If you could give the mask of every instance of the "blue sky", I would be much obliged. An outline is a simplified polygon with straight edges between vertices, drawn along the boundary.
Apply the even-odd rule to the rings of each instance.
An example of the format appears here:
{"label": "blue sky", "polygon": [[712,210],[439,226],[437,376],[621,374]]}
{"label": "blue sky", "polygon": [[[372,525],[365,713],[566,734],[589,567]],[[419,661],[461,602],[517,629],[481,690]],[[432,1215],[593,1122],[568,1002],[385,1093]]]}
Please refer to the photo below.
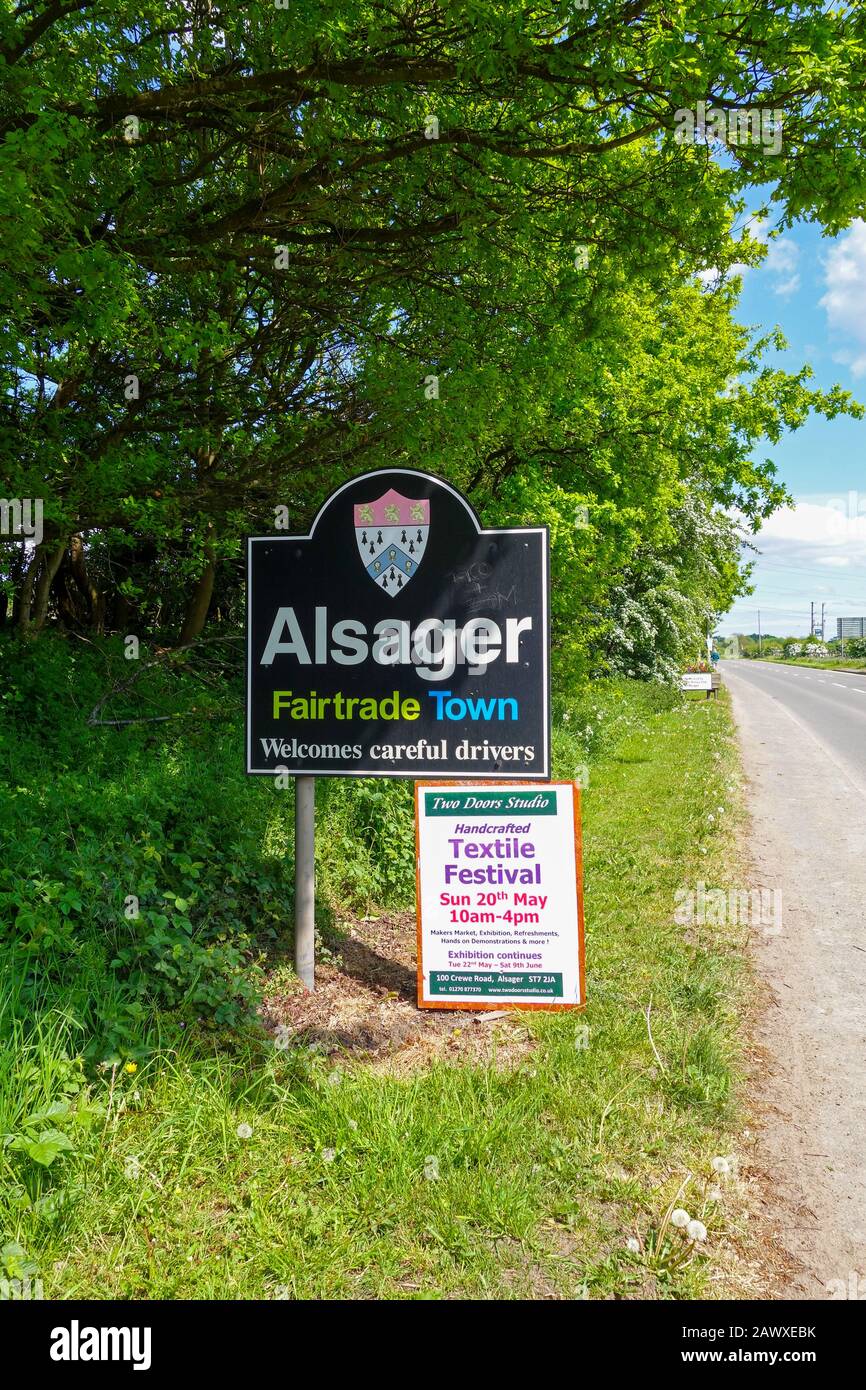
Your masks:
{"label": "blue sky", "polygon": [[[753,574],[754,594],[738,601],[717,627],[721,633],[756,631],[760,608],[762,631],[789,634],[809,633],[810,601],[826,604],[826,636],[835,636],[837,616],[866,615],[866,420],[813,418],[804,428],[755,452],[760,457],[771,457],[797,505],[772,517],[754,542],[761,554]],[[788,350],[771,358],[792,371],[807,363],[814,369],[814,384],[828,388],[837,382],[866,404],[866,223],[859,222],[835,238],[824,238],[817,226],[803,223],[769,243],[768,257],[760,267],[745,270],[738,320],[764,329],[778,324],[790,344]]]}

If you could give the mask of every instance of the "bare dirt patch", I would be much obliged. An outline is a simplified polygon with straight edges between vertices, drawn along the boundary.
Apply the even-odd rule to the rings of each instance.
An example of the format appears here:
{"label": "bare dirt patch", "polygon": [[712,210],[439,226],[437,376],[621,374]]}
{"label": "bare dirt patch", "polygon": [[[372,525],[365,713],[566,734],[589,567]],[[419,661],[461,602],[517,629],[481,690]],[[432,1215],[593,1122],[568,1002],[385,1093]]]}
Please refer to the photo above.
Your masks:
{"label": "bare dirt patch", "polygon": [[409,1073],[442,1060],[494,1065],[503,1070],[518,1065],[535,1047],[535,1039],[519,1009],[472,1012],[461,1010],[419,1010],[416,1003],[416,927],[414,913],[402,912],[344,922],[345,939],[328,950],[329,960],[317,965],[316,990],[312,994],[299,984],[277,985],[266,994],[262,1015],[265,1026],[274,1034],[282,1024],[291,1045],[315,1046],[328,1056],[367,1063],[375,1070],[397,1073]]}

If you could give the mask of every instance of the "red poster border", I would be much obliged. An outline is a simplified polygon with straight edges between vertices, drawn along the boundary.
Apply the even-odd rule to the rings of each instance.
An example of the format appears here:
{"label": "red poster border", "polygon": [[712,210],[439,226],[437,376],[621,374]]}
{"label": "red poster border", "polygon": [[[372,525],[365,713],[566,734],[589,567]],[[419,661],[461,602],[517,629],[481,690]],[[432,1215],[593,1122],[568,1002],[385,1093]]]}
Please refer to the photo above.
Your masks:
{"label": "red poster border", "polygon": [[[554,786],[569,786],[572,790],[578,921],[578,961],[581,996],[579,1002],[546,1003],[542,1002],[513,1003],[493,1002],[467,1002],[432,1001],[423,999],[423,972],[422,919],[420,880],[420,790],[472,786],[473,781],[415,781],[416,883],[417,980],[417,1008],[424,1009],[485,1011],[508,1009],[558,1011],[584,1011],[586,1006],[585,950],[583,896],[583,868],[580,790],[576,783],[565,780],[526,783],[526,790],[535,792]],[[510,779],[483,782],[485,790],[497,786],[514,786],[516,782]]]}

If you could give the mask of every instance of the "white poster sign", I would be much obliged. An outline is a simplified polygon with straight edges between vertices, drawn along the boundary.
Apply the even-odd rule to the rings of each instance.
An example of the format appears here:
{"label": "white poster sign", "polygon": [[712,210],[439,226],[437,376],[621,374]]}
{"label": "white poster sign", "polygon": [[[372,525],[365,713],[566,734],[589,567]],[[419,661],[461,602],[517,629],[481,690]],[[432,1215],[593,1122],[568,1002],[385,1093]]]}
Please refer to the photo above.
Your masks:
{"label": "white poster sign", "polygon": [[460,785],[416,782],[418,957],[418,1007],[490,1009],[508,1006],[555,1009],[585,1006],[582,874],[579,791],[574,783]]}
{"label": "white poster sign", "polygon": [[683,673],[680,678],[680,689],[683,691],[696,691],[701,690],[706,691],[712,689],[712,673],[699,673]]}

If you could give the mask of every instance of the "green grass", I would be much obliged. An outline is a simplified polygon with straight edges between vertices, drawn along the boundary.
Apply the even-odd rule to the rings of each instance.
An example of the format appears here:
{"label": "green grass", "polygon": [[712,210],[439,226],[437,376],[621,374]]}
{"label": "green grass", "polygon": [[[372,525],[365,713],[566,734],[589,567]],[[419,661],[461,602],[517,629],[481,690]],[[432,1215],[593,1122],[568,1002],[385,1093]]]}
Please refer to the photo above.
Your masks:
{"label": "green grass", "polygon": [[[25,1143],[56,1122],[29,1118],[59,1101],[56,1125],[72,1144],[43,1167],[19,1145],[0,1156],[0,1244],[14,1242],[38,1268],[47,1298],[332,1298],[705,1297],[724,1290],[738,1218],[735,1187],[709,1198],[712,1158],[731,1151],[738,1058],[737,1026],[746,984],[741,928],[678,927],[672,918],[677,887],[735,882],[732,827],[738,804],[738,770],[726,697],[677,701],[650,687],[623,682],[596,686],[576,703],[560,702],[555,729],[556,776],[589,762],[591,783],[584,797],[588,997],[586,1014],[523,1014],[537,1045],[513,1070],[441,1062],[403,1078],[354,1060],[330,1061],[304,1047],[278,1051],[249,1027],[221,1028],[169,1011],[147,1013],[147,1043],[85,1070],[81,1059],[100,1009],[83,1007],[81,980],[70,1008],[55,977],[9,986],[0,1019],[7,1045],[0,1077],[0,1128]],[[708,1241],[685,1261],[683,1243],[664,1215],[686,1180],[679,1202],[708,1226]],[[336,848],[329,842],[327,890],[332,903],[369,899],[370,885],[338,872]],[[396,861],[407,834],[401,787],[388,792]],[[379,809],[343,800],[322,811],[350,828]],[[258,854],[273,830],[268,811],[258,823]],[[113,977],[103,962],[94,990]]]}
{"label": "green grass", "polygon": [[866,670],[866,658],[850,658],[846,659],[838,658],[790,658],[768,657],[762,659],[779,664],[786,664],[832,670]]}

